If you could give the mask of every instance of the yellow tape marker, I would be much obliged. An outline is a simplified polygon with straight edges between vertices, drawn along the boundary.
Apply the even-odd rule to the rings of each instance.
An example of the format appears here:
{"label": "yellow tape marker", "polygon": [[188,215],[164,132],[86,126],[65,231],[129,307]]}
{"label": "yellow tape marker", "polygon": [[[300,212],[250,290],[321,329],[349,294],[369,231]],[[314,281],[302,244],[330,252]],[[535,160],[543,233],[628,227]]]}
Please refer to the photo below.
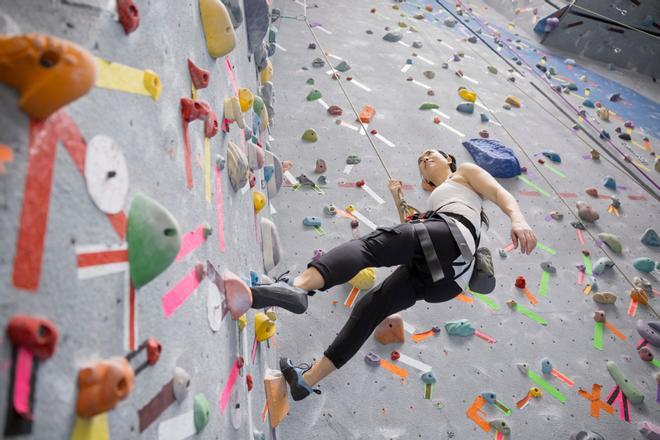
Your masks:
{"label": "yellow tape marker", "polygon": [[142,70],[96,57],[98,74],[96,85],[98,87],[142,95],[151,96],[153,100],[158,100],[162,90],[162,85],[159,76],[154,72],[150,70]]}

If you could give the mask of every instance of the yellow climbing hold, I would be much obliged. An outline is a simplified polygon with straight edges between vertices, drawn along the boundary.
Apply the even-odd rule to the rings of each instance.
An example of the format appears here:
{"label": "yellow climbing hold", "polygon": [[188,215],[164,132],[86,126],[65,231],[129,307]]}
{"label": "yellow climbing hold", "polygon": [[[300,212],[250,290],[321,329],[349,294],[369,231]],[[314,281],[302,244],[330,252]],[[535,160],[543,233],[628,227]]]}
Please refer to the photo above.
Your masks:
{"label": "yellow climbing hold", "polygon": [[255,191],[253,195],[253,201],[254,205],[255,213],[259,213],[264,207],[266,204],[266,198],[264,194],[258,191]]}
{"label": "yellow climbing hold", "polygon": [[368,290],[372,288],[375,283],[376,277],[376,273],[374,268],[365,268],[356,274],[349,282],[351,286],[360,290]]}
{"label": "yellow climbing hold", "polygon": [[470,102],[475,102],[477,97],[477,96],[476,92],[470,90],[464,87],[459,87],[458,92],[459,96],[463,99]]}
{"label": "yellow climbing hold", "polygon": [[223,3],[219,0],[199,0],[200,13],[208,51],[211,56],[215,58],[221,57],[230,53],[236,47],[236,37],[229,13]]}
{"label": "yellow climbing hold", "polygon": [[252,108],[254,97],[253,93],[249,89],[245,88],[239,88],[238,95],[239,100],[241,109],[242,112],[246,112]]}
{"label": "yellow climbing hold", "polygon": [[255,314],[255,329],[256,339],[258,342],[262,342],[270,338],[275,334],[276,330],[276,325],[274,320],[265,313],[261,312]]}
{"label": "yellow climbing hold", "polygon": [[242,331],[247,325],[247,315],[243,314],[245,315],[240,316],[238,320],[237,319],[239,330]]}
{"label": "yellow climbing hold", "polygon": [[149,70],[145,70],[143,79],[145,88],[150,94],[153,100],[158,100],[160,96],[162,89],[162,84],[158,75],[153,71]]}
{"label": "yellow climbing hold", "polygon": [[271,62],[269,58],[265,67],[260,73],[260,84],[263,85],[272,80],[273,72],[273,67]]}
{"label": "yellow climbing hold", "polygon": [[510,95],[506,97],[505,102],[513,107],[520,108],[521,106],[521,101],[517,98],[511,95]]}

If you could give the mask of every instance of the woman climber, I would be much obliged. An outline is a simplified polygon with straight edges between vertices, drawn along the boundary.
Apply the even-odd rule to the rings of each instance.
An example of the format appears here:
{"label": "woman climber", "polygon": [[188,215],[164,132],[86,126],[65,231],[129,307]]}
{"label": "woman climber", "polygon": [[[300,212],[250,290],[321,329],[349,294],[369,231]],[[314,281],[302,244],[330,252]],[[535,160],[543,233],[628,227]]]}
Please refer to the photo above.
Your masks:
{"label": "woman climber", "polygon": [[303,399],[313,392],[320,394],[320,390],[313,388],[318,382],[343,365],[355,355],[381,321],[393,314],[409,308],[419,300],[434,303],[449,301],[465,290],[473,270],[474,253],[478,243],[482,224],[488,225],[488,220],[482,210],[483,199],[491,200],[511,219],[511,238],[514,246],[529,255],[536,246],[536,237],[524,217],[514,197],[487,172],[475,164],[467,163],[458,167],[454,157],[439,150],[430,149],[423,152],[417,160],[423,188],[430,193],[428,201],[429,211],[421,229],[418,222],[405,222],[407,204],[403,198],[401,181],[390,180],[389,187],[396,204],[402,224],[392,227],[380,227],[371,233],[338,246],[316,260],[309,263],[307,269],[294,279],[291,285],[283,281],[253,287],[253,308],[279,306],[296,313],[304,313],[309,295],[347,282],[365,267],[399,267],[379,285],[369,291],[357,302],[347,322],[319,361],[310,366],[304,364],[296,367],[288,358],[280,358],[280,367],[295,401]]}

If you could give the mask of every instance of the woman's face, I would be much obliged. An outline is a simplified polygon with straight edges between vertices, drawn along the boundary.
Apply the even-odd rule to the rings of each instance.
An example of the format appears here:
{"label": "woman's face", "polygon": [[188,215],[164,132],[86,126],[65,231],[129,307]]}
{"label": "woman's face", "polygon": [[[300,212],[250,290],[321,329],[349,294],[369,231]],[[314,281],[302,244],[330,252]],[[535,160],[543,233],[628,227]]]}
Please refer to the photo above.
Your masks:
{"label": "woman's face", "polygon": [[436,185],[444,181],[450,172],[449,161],[446,157],[441,154],[436,150],[428,149],[421,154],[418,159],[418,167],[423,181],[422,185],[424,189],[428,191],[432,190],[434,186],[428,184],[427,181],[433,181]]}

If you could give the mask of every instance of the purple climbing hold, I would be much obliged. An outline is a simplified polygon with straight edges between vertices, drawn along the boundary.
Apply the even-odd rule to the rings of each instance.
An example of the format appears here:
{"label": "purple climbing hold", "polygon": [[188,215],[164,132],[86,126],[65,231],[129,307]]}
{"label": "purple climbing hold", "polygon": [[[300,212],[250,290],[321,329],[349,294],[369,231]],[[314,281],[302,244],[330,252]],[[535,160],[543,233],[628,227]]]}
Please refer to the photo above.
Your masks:
{"label": "purple climbing hold", "polygon": [[641,337],[647,341],[652,345],[656,347],[660,347],[660,321],[645,321],[640,319],[636,323],[636,328]]}
{"label": "purple climbing hold", "polygon": [[497,140],[493,139],[485,139],[476,138],[463,142],[463,145],[472,156],[475,163],[486,170],[494,177],[507,178],[514,177],[521,174],[521,170],[519,162],[512,150],[508,147]]}

